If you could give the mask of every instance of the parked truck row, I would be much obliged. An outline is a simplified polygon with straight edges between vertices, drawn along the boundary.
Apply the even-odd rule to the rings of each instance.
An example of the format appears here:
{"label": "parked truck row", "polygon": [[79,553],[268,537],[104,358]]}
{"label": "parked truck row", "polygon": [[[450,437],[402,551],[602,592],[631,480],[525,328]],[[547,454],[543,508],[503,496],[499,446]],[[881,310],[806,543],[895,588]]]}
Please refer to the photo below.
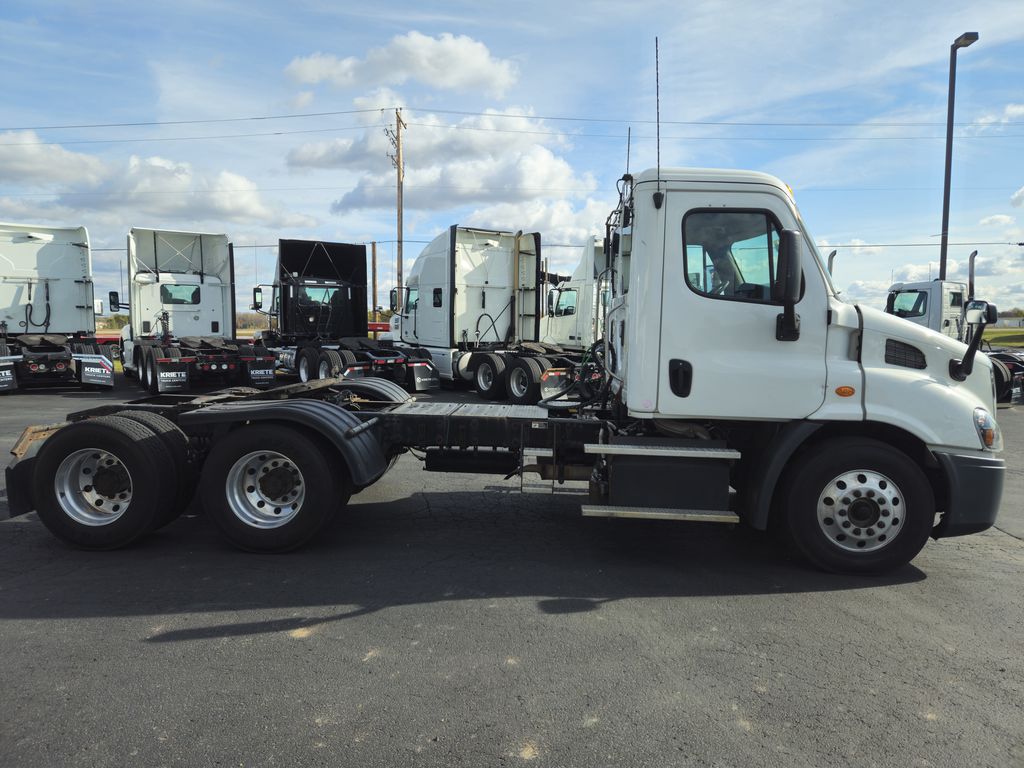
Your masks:
{"label": "parked truck row", "polygon": [[[380,480],[404,451],[422,455],[425,470],[586,481],[589,492],[580,497],[582,515],[748,525],[760,531],[773,526],[810,562],[829,571],[886,571],[912,560],[929,539],[975,533],[995,523],[1005,474],[990,360],[978,351],[984,325],[995,320],[995,307],[975,300],[965,307],[967,320],[979,329],[969,345],[877,310],[840,299],[786,185],[773,177],[754,172],[659,168],[623,178],[602,251],[610,290],[603,307],[602,353],[560,362],[541,375],[545,396],[539,405],[418,402],[391,381],[371,378],[312,381],[256,393],[231,390],[201,396],[169,395],[72,413],[64,425],[28,428],[18,441],[6,478],[12,514],[35,509],[52,534],[79,548],[106,549],[128,545],[180,515],[196,490],[203,509],[228,541],[245,550],[264,552],[292,550],[315,536],[353,494]],[[475,355],[474,337],[501,344],[535,326],[540,288],[515,283],[535,271],[536,241],[516,235],[508,248],[518,263],[509,283],[487,276],[469,296],[450,295],[487,310],[492,322],[442,333],[448,349]],[[451,280],[417,283],[417,306],[401,320],[425,331],[419,309],[440,286],[442,309]]]}

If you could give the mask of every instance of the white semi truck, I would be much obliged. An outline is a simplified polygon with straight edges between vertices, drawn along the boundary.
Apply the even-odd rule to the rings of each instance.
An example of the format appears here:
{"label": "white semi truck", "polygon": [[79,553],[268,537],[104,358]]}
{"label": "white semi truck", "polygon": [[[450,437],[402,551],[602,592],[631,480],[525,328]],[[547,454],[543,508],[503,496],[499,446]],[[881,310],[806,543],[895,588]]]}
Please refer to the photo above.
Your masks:
{"label": "white semi truck", "polygon": [[[236,339],[233,248],[226,235],[133,228],[127,236],[130,323],[121,330],[122,361],[125,375],[134,376],[152,394],[186,392],[195,384],[209,380],[264,388],[274,384],[274,357],[267,349],[248,340]],[[116,291],[109,294],[110,311],[118,311],[123,305]]]}
{"label": "white semi truck", "polygon": [[17,224],[0,224],[0,392],[9,392],[30,385],[75,385],[102,388],[113,387],[113,348],[97,343],[91,256],[88,234],[86,228],[58,228]]}
{"label": "white semi truck", "polygon": [[432,357],[445,381],[471,380],[480,396],[490,400],[508,399],[517,404],[537,403],[541,376],[551,367],[580,361],[597,339],[596,289],[603,252],[599,244],[589,243],[572,277],[551,275],[544,269],[540,234],[453,226],[425,247],[411,268],[401,302],[392,290],[390,334],[396,348]]}
{"label": "white semi truck", "polygon": [[[776,527],[808,561],[824,569],[860,573],[890,570],[913,559],[929,539],[970,534],[992,526],[999,510],[1005,471],[990,362],[978,349],[980,331],[970,345],[838,297],[787,186],[770,175],[730,170],[660,169],[624,178],[619,206],[609,223],[612,293],[605,315],[606,341],[616,354],[595,355],[560,376],[549,369],[544,382],[562,385],[540,405],[416,402],[392,382],[375,379],[311,382],[259,393],[149,400],[71,414],[67,426],[28,428],[15,446],[7,475],[10,508],[17,514],[34,508],[53,534],[79,547],[101,549],[127,545],[180,513],[199,473],[198,492],[209,519],[237,547],[258,552],[291,550],[313,537],[353,493],[378,481],[404,450],[422,451],[425,470],[587,480],[590,492],[580,497],[582,515]],[[991,322],[996,308],[980,301],[967,309],[970,321]],[[161,419],[147,427],[131,419],[141,409]]]}

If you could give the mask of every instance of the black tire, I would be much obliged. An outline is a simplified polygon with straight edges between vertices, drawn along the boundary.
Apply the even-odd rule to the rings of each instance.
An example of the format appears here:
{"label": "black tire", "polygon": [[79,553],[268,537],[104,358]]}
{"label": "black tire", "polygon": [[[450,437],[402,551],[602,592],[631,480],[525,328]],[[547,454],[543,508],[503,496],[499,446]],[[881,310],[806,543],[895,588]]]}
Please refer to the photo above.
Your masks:
{"label": "black tire", "polygon": [[181,358],[182,354],[179,348],[175,347],[171,347],[163,349],[163,356],[168,358],[177,360]]}
{"label": "black tire", "polygon": [[[107,416],[68,425],[47,439],[38,453],[33,476],[33,496],[40,519],[55,536],[72,545],[85,549],[104,550],[126,546],[150,531],[158,520],[167,516],[174,501],[171,457],[164,443],[146,426],[118,416]],[[105,488],[99,490],[86,481],[93,477],[104,482]]]}
{"label": "black tire", "polygon": [[541,373],[547,370],[553,366],[553,364],[550,358],[545,356],[540,356],[533,359],[541,366]]}
{"label": "black tire", "polygon": [[143,425],[156,435],[163,443],[171,457],[174,468],[174,475],[176,479],[174,501],[164,518],[155,520],[154,530],[175,520],[187,507],[191,501],[195,492],[197,473],[194,465],[189,461],[188,448],[188,439],[183,431],[167,418],[153,412],[132,410],[119,412],[116,415]]}
{"label": "black tire", "polygon": [[481,356],[474,371],[474,382],[476,390],[481,397],[491,400],[500,400],[506,396],[505,383],[506,365],[502,357],[494,353],[487,353]]}
{"label": "black tire", "polygon": [[522,405],[534,405],[540,400],[540,378],[542,370],[538,362],[531,358],[517,358],[512,362],[507,371],[506,378],[506,385],[508,397],[511,402]]}
{"label": "black tire", "polygon": [[0,341],[0,357],[9,356],[10,352],[7,343],[4,341]]}
{"label": "black tire", "polygon": [[307,347],[299,350],[296,356],[295,364],[297,373],[301,382],[305,383],[316,379],[319,351],[312,347]]}
{"label": "black tire", "polygon": [[322,350],[318,358],[317,379],[324,379],[335,378],[341,376],[344,366],[342,357],[336,350]]}
{"label": "black tire", "polygon": [[150,394],[155,395],[159,395],[159,374],[157,358],[163,356],[162,351],[155,347],[148,347],[144,354],[144,358],[146,365],[147,375],[145,385]]}
{"label": "black tire", "polygon": [[[320,440],[294,428],[277,424],[252,424],[235,430],[214,444],[204,464],[199,485],[201,499],[205,510],[229,542],[238,548],[254,552],[285,552],[301,546],[316,534],[349,499],[352,487],[344,471],[339,471],[336,454]],[[264,482],[249,484],[249,477],[269,478]]]}
{"label": "black tire", "polygon": [[931,484],[918,465],[902,452],[882,442],[867,438],[838,438],[816,445],[796,461],[783,490],[782,520],[787,537],[808,561],[827,571],[853,573],[876,573],[891,570],[910,562],[923,548],[934,525],[935,505]]}
{"label": "black tire", "polygon": [[342,360],[345,367],[353,365],[357,363],[357,357],[351,350],[345,349],[337,350]]}

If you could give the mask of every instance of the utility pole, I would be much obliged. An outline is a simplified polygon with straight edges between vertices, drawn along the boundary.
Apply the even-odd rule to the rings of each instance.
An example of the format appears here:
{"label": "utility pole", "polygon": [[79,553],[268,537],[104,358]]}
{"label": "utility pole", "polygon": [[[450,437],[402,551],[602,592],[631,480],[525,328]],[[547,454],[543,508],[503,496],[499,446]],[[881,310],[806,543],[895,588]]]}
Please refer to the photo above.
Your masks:
{"label": "utility pole", "polygon": [[403,301],[402,291],[403,275],[402,257],[403,253],[403,203],[404,165],[402,141],[402,128],[408,127],[402,120],[400,108],[396,108],[395,113],[396,121],[395,130],[384,129],[395,149],[395,154],[389,156],[397,172],[397,235],[396,268],[397,307],[400,312]]}
{"label": "utility pole", "polygon": [[377,284],[377,244],[375,240],[371,243],[372,273],[372,310],[373,322],[377,322],[379,318],[377,308],[378,289]]}

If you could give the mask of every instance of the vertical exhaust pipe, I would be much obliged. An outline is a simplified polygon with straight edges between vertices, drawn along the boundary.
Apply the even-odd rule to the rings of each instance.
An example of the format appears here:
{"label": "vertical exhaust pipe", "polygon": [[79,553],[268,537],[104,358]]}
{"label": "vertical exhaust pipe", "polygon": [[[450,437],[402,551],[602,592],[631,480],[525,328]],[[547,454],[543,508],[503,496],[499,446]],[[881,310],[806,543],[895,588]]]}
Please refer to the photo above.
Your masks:
{"label": "vertical exhaust pipe", "polygon": [[969,257],[968,289],[968,300],[973,300],[975,296],[975,262],[978,252],[977,250],[973,250]]}

